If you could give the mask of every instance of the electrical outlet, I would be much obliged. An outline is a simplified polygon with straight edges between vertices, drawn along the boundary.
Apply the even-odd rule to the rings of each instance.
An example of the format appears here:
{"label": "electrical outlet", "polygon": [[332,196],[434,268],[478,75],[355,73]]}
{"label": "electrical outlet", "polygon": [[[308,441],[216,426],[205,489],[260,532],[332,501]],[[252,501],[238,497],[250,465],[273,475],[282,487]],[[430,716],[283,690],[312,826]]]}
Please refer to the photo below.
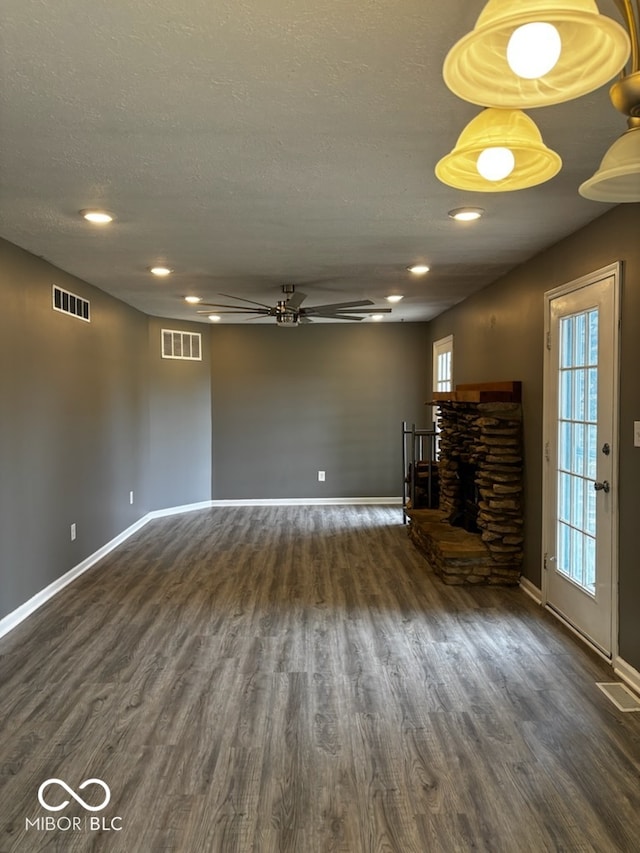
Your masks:
{"label": "electrical outlet", "polygon": [[75,541],[76,539],[77,531],[76,527],[76,523],[72,523],[70,527],[70,535],[71,541]]}
{"label": "electrical outlet", "polygon": [[640,447],[640,421],[634,421],[634,447]]}
{"label": "electrical outlet", "polygon": [[134,501],[134,493],[132,489],[129,493],[129,501],[130,505],[133,505]]}
{"label": "electrical outlet", "polygon": [[318,470],[318,481],[321,482],[325,482],[325,471]]}

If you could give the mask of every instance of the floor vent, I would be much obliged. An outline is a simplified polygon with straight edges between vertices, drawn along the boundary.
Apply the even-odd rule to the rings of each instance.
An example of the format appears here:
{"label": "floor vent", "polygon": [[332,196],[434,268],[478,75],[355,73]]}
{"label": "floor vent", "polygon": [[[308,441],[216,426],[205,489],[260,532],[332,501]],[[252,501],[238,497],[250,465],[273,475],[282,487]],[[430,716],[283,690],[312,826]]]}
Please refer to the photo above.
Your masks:
{"label": "floor vent", "polygon": [[627,712],[640,712],[640,698],[635,694],[624,684],[618,682],[616,683],[596,683],[601,690],[620,711]]}
{"label": "floor vent", "polygon": [[52,285],[52,291],[53,309],[59,312],[90,322],[90,305],[89,301],[61,288],[56,285]]}
{"label": "floor vent", "polygon": [[167,329],[162,329],[162,358],[171,359],[202,361],[201,334]]}

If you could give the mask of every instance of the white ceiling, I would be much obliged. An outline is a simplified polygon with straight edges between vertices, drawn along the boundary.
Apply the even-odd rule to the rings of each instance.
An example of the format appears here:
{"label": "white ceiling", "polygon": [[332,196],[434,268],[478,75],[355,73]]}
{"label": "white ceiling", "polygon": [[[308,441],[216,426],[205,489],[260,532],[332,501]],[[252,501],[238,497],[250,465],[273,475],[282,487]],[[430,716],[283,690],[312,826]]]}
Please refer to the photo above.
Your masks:
{"label": "white ceiling", "polygon": [[[531,111],[546,143],[564,159],[563,172],[545,185],[516,193],[484,194],[456,191],[437,182],[432,170],[479,108],[456,99],[442,83],[441,66],[448,48],[472,27],[485,2],[417,0],[312,0],[112,0],[107,4],[76,0],[3,0],[1,48],[3,82],[0,97],[0,235],[150,314],[176,318],[197,317],[182,297],[193,293],[215,302],[221,292],[274,304],[284,283],[293,283],[310,295],[305,305],[369,297],[384,306],[383,296],[394,291],[405,295],[390,320],[427,320],[606,211],[608,206],[580,198],[576,187],[595,171],[607,147],[627,126],[610,104],[606,87],[572,103]],[[483,206],[487,214],[479,223],[460,225],[447,218],[448,210],[464,205]],[[77,213],[80,208],[105,207],[116,215],[114,224],[102,228],[88,225]],[[161,261],[176,270],[167,280],[154,279],[147,268]],[[420,280],[406,272],[406,266],[421,259],[433,270]],[[600,0],[599,10],[619,20],[613,0]]]}

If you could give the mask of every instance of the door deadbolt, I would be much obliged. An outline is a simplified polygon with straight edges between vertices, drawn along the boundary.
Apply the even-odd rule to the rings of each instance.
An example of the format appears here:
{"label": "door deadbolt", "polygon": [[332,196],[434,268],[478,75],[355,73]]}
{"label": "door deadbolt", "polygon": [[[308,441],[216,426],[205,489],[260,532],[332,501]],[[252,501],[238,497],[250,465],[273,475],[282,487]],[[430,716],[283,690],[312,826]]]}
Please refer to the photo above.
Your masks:
{"label": "door deadbolt", "polygon": [[601,482],[594,482],[594,489],[597,491],[604,491],[605,493],[609,493],[610,489],[609,481],[605,480]]}
{"label": "door deadbolt", "polygon": [[602,448],[602,453],[607,456],[610,455],[611,451],[610,445],[607,443],[605,443]]}

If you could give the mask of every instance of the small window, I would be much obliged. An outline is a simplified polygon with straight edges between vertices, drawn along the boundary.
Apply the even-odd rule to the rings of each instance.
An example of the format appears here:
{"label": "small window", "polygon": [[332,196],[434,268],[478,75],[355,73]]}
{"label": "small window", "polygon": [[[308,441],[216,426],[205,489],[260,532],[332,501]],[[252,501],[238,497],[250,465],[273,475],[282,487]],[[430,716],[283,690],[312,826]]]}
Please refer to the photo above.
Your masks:
{"label": "small window", "polygon": [[90,323],[90,305],[89,301],[82,298],[55,285],[52,285],[52,306],[55,311],[79,318]]}
{"label": "small window", "polygon": [[163,329],[161,335],[162,344],[161,349],[162,358],[178,360],[202,360],[201,338],[201,334],[176,330]]}
{"label": "small window", "polygon": [[449,336],[434,342],[433,347],[433,392],[444,392],[453,390],[453,336]]}
{"label": "small window", "polygon": [[[444,392],[453,390],[453,336],[451,335],[433,342],[433,375],[432,390],[435,392]],[[438,412],[437,406],[434,406],[432,416],[436,432],[436,458],[439,458],[439,438],[437,434],[440,430]]]}

